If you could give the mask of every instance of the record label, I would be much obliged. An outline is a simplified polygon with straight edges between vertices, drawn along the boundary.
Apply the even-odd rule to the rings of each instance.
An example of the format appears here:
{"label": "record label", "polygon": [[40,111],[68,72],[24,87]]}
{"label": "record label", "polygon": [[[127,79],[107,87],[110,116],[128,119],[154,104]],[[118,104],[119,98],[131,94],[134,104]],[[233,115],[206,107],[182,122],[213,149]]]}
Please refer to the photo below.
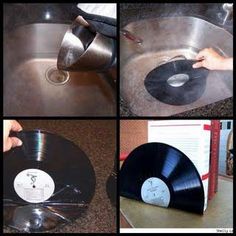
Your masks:
{"label": "record label", "polygon": [[144,181],[144,182],[141,188],[141,196],[143,201],[147,203],[156,205],[164,207],[168,207],[170,202],[170,192],[168,187],[165,182],[160,179],[161,178],[151,177]]}
{"label": "record label", "polygon": [[25,201],[29,202],[30,203],[38,203],[43,202],[50,198],[52,195],[55,189],[55,184],[53,180],[50,175],[43,171],[38,169],[26,169],[17,174],[17,175],[14,180],[14,189],[18,196]]}

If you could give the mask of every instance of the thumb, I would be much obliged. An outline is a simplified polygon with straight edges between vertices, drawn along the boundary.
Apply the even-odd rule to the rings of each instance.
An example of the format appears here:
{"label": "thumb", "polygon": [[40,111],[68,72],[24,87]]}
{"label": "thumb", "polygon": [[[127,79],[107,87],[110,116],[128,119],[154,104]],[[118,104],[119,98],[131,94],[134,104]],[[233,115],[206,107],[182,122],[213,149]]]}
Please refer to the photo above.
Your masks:
{"label": "thumb", "polygon": [[20,145],[22,145],[22,141],[18,138],[14,137],[12,137],[10,138],[12,143],[12,147],[22,146]]}
{"label": "thumb", "polygon": [[203,63],[202,62],[198,62],[192,65],[193,68],[198,68],[203,67]]}
{"label": "thumb", "polygon": [[20,146],[22,145],[22,141],[19,139],[15,137],[9,137],[6,142],[5,144],[4,142],[4,152],[7,151],[8,151],[12,148],[15,147]]}

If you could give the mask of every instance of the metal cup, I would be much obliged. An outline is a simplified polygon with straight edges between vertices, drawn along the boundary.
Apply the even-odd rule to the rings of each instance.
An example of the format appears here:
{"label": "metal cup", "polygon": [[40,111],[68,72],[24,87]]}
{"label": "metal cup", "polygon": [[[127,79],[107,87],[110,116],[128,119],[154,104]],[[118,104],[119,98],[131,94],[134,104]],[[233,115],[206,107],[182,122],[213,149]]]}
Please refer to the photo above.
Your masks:
{"label": "metal cup", "polygon": [[114,39],[105,36],[97,32],[92,32],[90,28],[81,23],[80,17],[77,17],[70,27],[67,31],[63,39],[60,50],[58,56],[57,62],[57,66],[59,70],[72,71],[102,71],[107,69],[114,63],[116,56],[116,43]]}

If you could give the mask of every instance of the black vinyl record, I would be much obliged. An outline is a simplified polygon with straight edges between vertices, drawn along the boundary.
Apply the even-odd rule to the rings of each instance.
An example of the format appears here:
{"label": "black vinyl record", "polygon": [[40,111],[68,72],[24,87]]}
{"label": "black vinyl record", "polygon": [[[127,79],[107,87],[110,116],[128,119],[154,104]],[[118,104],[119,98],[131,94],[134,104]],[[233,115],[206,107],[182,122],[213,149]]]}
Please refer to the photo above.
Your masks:
{"label": "black vinyl record", "polygon": [[196,213],[203,214],[204,208],[204,191],[201,179],[197,170],[189,158],[179,150],[166,144],[160,143],[147,143],[138,147],[132,151],[124,162],[120,171],[120,195],[129,198],[155,205],[166,207],[175,208]]}
{"label": "black vinyl record", "polygon": [[116,184],[117,182],[117,174],[114,172],[113,171],[107,180],[106,185],[106,189],[107,193],[112,205],[115,206],[116,206],[117,192]]}
{"label": "black vinyl record", "polygon": [[107,180],[106,184],[106,188],[107,194],[110,200],[112,205],[115,206],[116,206],[117,202],[116,199],[117,201],[117,176],[116,159],[116,154],[115,157],[113,169],[112,173],[110,175]]}
{"label": "black vinyl record", "polygon": [[20,231],[31,232],[42,232],[51,230],[59,225],[70,222],[79,217],[84,213],[93,197],[96,183],[94,170],[88,158],[82,150],[72,142],[58,135],[40,130],[24,131],[14,134],[24,142],[21,147],[14,148],[4,154],[4,174],[3,178],[4,184],[3,198],[4,204],[4,225],[12,227]]}
{"label": "black vinyl record", "polygon": [[150,94],[155,98],[164,103],[172,105],[184,105],[189,104],[195,101],[201,97],[205,90],[206,86],[206,80],[209,71],[205,68],[201,68],[193,69],[192,65],[197,62],[193,60],[175,60],[161,65],[151,71],[146,77],[144,83],[145,87]]}

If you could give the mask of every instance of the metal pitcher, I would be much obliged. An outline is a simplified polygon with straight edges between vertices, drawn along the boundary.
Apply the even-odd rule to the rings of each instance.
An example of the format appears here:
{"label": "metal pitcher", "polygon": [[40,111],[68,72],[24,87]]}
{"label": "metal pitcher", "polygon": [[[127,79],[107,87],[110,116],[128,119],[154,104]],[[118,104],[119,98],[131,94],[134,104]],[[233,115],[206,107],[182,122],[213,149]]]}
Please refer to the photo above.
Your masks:
{"label": "metal pitcher", "polygon": [[116,59],[116,41],[97,32],[93,32],[90,28],[81,22],[81,18],[78,16],[67,31],[63,39],[60,50],[58,56],[57,62],[57,66],[59,70],[72,71],[103,71],[111,67],[115,63]]}

